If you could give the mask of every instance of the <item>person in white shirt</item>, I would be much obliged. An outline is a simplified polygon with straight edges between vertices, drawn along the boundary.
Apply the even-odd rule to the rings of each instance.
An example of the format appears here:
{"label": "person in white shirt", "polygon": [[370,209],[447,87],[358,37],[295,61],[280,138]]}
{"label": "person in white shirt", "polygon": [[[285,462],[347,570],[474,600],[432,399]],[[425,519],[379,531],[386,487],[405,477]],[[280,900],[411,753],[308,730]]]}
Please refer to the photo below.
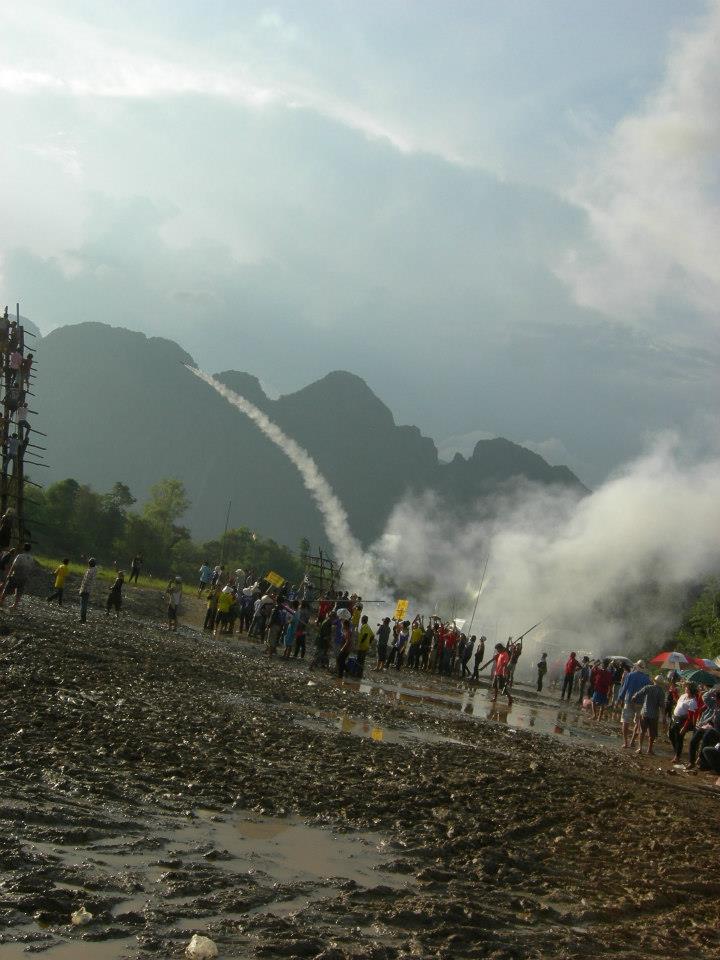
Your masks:
{"label": "person in white shirt", "polygon": [[31,544],[27,541],[23,547],[23,551],[17,554],[13,561],[4,585],[0,594],[0,605],[2,607],[6,593],[14,593],[14,603],[12,609],[16,609],[24,592],[29,577],[35,565],[35,561],[31,554]]}
{"label": "person in white shirt", "polygon": [[79,590],[80,600],[80,619],[81,623],[86,623],[89,599],[96,581],[97,573],[96,560],[92,557],[88,559],[88,567],[83,576]]}
{"label": "person in white shirt", "polygon": [[697,709],[697,688],[695,684],[685,683],[685,691],[678,699],[675,705],[668,734],[671,743],[675,751],[674,762],[679,764],[682,752],[685,733],[691,728],[692,715]]}

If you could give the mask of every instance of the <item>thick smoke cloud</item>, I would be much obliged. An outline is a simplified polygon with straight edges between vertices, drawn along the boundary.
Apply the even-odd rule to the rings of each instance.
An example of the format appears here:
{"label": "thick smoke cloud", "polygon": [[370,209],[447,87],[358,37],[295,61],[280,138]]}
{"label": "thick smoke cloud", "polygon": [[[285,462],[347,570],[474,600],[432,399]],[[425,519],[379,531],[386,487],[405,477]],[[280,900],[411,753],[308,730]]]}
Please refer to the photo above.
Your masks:
{"label": "thick smoke cloud", "polygon": [[683,467],[675,445],[667,440],[583,499],[554,489],[525,488],[496,503],[493,520],[466,517],[461,524],[452,520],[433,497],[405,501],[395,509],[384,535],[374,549],[377,564],[398,582],[421,584],[426,610],[440,600],[440,614],[448,614],[448,598],[456,597],[457,616],[470,615],[486,554],[491,556],[479,604],[475,627],[493,640],[497,624],[500,639],[523,631],[542,618],[545,623],[532,636],[535,642],[564,650],[573,647],[605,654],[637,649],[654,638],[660,643],[677,625],[679,595],[688,585],[700,581],[720,566],[720,459]]}

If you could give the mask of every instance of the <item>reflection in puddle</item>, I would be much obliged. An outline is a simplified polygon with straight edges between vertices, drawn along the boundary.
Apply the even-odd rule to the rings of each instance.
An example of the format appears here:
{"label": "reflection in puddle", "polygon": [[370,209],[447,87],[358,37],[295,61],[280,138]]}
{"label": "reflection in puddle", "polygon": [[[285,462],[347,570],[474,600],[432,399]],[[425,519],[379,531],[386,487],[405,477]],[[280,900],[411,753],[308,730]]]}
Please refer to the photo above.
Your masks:
{"label": "reflection in puddle", "polygon": [[18,943],[0,945],[0,959],[5,960],[28,960],[33,956],[40,956],[49,960],[121,960],[136,956],[137,944],[135,937],[88,943],[80,941],[68,941],[58,942],[52,947],[48,942]]}
{"label": "reflection in puddle", "polygon": [[[382,848],[382,838],[368,833],[336,834],[326,828],[310,826],[297,817],[278,818],[258,817],[248,811],[223,813],[198,808],[191,819],[181,824],[162,822],[146,826],[153,840],[119,837],[116,842],[102,841],[76,847],[45,841],[29,844],[36,854],[47,859],[57,872],[56,888],[70,892],[79,905],[88,889],[74,882],[79,865],[92,875],[92,889],[118,893],[118,900],[108,912],[120,922],[127,913],[165,912],[177,931],[202,931],[242,919],[249,914],[268,913],[283,917],[306,908],[312,903],[337,896],[348,881],[366,890],[380,885],[399,890],[409,882],[405,876],[382,869],[393,858]],[[5,939],[22,937],[22,942],[0,943],[0,960],[27,960],[29,947],[51,960],[116,960],[137,955],[137,940],[125,937],[92,942],[65,940],[35,923],[5,929]],[[218,902],[210,903],[209,891],[229,888],[243,888],[235,900],[242,906],[220,910]]]}
{"label": "reflection in puddle", "polygon": [[515,728],[533,730],[537,732],[586,739],[614,739],[614,733],[593,724],[588,714],[580,708],[570,709],[545,704],[529,705],[518,698],[511,705],[504,701],[492,703],[487,688],[465,691],[459,695],[426,688],[413,688],[366,681],[359,682],[359,692],[372,696],[379,696],[400,702],[430,705],[501,723]]}
{"label": "reflection in puddle", "polygon": [[322,721],[329,721],[330,728],[340,733],[345,733],[379,742],[398,743],[406,743],[410,741],[418,741],[428,743],[451,743],[464,745],[462,741],[429,731],[411,727],[400,729],[396,729],[378,725],[371,719],[367,720],[354,718],[346,714],[339,714],[327,711],[318,711],[313,718],[302,718],[297,721],[299,725],[309,729],[324,731],[328,729],[328,725]]}

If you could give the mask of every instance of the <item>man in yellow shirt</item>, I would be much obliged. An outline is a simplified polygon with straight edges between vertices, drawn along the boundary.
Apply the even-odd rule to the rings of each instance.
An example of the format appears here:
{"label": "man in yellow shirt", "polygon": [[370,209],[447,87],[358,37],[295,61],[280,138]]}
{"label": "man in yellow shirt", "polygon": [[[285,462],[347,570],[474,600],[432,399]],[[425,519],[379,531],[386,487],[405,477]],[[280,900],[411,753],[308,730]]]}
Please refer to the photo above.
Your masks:
{"label": "man in yellow shirt", "polygon": [[217,600],[217,611],[213,636],[217,636],[218,634],[227,632],[227,627],[230,617],[230,611],[235,599],[230,587],[226,586],[219,594]]}
{"label": "man in yellow shirt", "polygon": [[374,638],[374,633],[368,622],[368,615],[362,615],[357,641],[357,673],[358,677],[362,678],[364,670],[365,660],[369,651],[371,643]]}
{"label": "man in yellow shirt", "polygon": [[61,563],[54,572],[54,591],[46,598],[48,603],[57,598],[58,605],[62,606],[65,580],[69,569],[69,559],[63,559]]}

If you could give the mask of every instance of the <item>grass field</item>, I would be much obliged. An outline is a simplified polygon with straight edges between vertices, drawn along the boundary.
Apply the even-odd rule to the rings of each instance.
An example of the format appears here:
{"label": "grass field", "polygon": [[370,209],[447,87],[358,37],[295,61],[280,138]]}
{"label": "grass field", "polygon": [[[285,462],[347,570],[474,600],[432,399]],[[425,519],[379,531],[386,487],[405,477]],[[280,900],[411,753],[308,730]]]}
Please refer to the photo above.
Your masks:
{"label": "grass field", "polygon": [[[141,573],[139,580],[139,586],[151,589],[165,590],[167,586],[167,580],[145,576]],[[62,558],[51,558],[40,555],[34,555],[35,560],[43,567],[48,570],[50,576],[60,563]],[[103,567],[98,564],[98,579],[105,581],[115,581],[116,572],[113,567]],[[72,562],[68,564],[70,575],[82,576],[87,568],[86,565]],[[126,581],[129,576],[129,569],[124,569]]]}

